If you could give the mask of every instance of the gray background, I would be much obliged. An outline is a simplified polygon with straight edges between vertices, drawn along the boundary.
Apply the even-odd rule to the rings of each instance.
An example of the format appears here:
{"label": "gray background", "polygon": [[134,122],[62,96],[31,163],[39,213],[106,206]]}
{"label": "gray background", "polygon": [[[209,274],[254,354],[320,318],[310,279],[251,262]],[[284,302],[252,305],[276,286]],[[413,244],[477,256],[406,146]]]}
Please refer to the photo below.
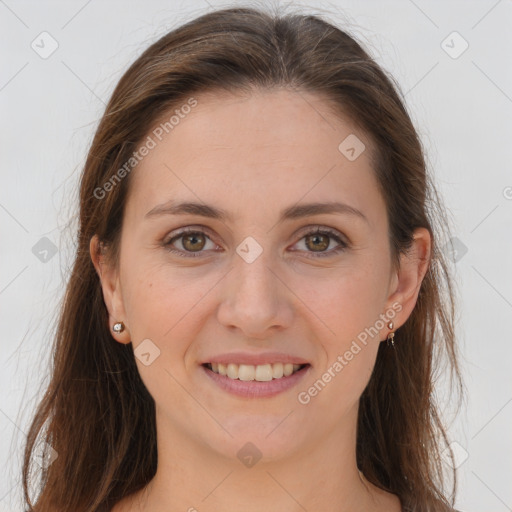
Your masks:
{"label": "gray background", "polygon": [[[512,0],[436,1],[415,0],[355,2],[355,1],[301,3],[304,11],[323,13],[358,37],[383,66],[396,77],[404,93],[440,188],[454,220],[453,265],[461,304],[457,327],[468,400],[450,427],[450,438],[456,448],[460,482],[458,508],[464,511],[512,511],[512,440],[511,431],[512,407],[510,322],[512,318],[512,174],[511,170],[512,100]],[[86,0],[54,2],[0,0],[0,49],[1,161],[0,219],[2,246],[0,257],[0,316],[0,511],[19,510],[21,446],[36,403],[47,381],[50,336],[73,255],[77,179],[95,128],[115,84],[129,64],[152,42],[171,28],[213,8],[232,5],[211,0],[138,2]],[[58,48],[49,56],[53,43]]]}

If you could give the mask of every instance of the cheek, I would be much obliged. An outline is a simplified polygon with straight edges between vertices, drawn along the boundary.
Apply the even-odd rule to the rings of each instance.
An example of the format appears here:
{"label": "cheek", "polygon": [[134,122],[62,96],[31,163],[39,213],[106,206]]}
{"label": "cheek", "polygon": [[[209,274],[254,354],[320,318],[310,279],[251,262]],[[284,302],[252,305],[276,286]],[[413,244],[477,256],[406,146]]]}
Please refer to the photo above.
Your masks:
{"label": "cheek", "polygon": [[304,302],[306,306],[299,315],[305,315],[318,327],[314,329],[315,338],[323,353],[318,369],[308,384],[318,406],[332,407],[335,402],[338,414],[344,414],[355,405],[368,382],[373,370],[381,336],[380,332],[385,324],[379,315],[385,312],[383,308],[387,279],[383,262],[375,261],[370,264],[348,267],[339,272],[334,279],[297,280],[295,285],[301,297],[308,297]]}
{"label": "cheek", "polygon": [[123,285],[123,299],[133,341],[135,345],[148,338],[152,340],[161,351],[162,360],[176,368],[178,363],[183,361],[184,354],[202,327],[202,321],[197,320],[203,305],[207,299],[208,292],[221,276],[216,274],[201,275],[191,269],[181,269],[160,263],[146,262],[141,257],[137,266],[131,266],[132,272],[125,274],[126,285]]}
{"label": "cheek", "polygon": [[[200,317],[206,293],[212,285],[208,279],[191,278],[190,273],[180,272],[162,265],[149,265],[145,267],[141,263],[135,272],[132,272],[123,289],[126,313],[130,324],[130,332],[135,352],[135,361],[142,380],[157,404],[172,403],[174,408],[190,415],[194,414],[194,405],[180,383],[185,383],[188,377],[186,363],[187,355],[204,326],[204,321]],[[138,354],[150,352],[150,364],[146,365]]]}
{"label": "cheek", "polygon": [[366,272],[352,271],[345,276],[340,276],[335,283],[326,281],[323,287],[314,287],[302,288],[303,292],[309,295],[305,308],[298,314],[307,316],[307,323],[318,326],[311,331],[315,338],[313,342],[317,344],[320,351],[319,364],[309,380],[301,389],[304,400],[310,399],[314,407],[330,409],[331,415],[329,420],[333,425],[347,414],[357,403],[369,380],[373,370],[381,336],[378,334],[383,326],[379,316],[382,312],[382,297],[377,276]]}
{"label": "cheek", "polygon": [[[346,268],[325,277],[313,279],[296,279],[293,287],[307,308],[300,314],[307,314],[312,320],[316,317],[316,323],[322,331],[322,343],[332,358],[334,352],[344,351],[351,341],[376,324],[383,309],[386,287],[385,275],[378,264]],[[368,340],[376,339],[380,336],[371,330],[375,337],[368,335]],[[382,329],[382,322],[378,322],[377,329]]]}

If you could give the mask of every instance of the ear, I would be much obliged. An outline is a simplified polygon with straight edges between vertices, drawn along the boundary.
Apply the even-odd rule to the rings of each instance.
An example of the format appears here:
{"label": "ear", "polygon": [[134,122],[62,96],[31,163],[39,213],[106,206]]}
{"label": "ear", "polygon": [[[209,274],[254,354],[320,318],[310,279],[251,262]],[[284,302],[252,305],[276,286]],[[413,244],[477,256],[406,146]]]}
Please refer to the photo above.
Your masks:
{"label": "ear", "polygon": [[[106,327],[114,339],[119,342],[125,344],[130,343],[131,339],[128,326],[126,322],[126,316],[123,303],[119,277],[117,270],[106,263],[102,244],[100,243],[97,234],[90,239],[90,255],[94,266],[99,277],[102,288],[104,301],[108,311],[108,324]],[[117,333],[112,330],[113,325],[118,322],[123,322],[125,327],[122,332]]]}
{"label": "ear", "polygon": [[392,321],[394,325],[392,331],[404,324],[414,309],[423,279],[429,267],[431,256],[431,238],[429,230],[422,227],[416,229],[413,235],[414,239],[410,248],[407,253],[400,256],[400,268],[392,276],[390,282],[390,287],[391,293],[387,300],[386,307],[386,311],[393,309],[398,310],[396,306],[392,308],[392,305],[396,303],[401,306],[401,310],[397,312]]}

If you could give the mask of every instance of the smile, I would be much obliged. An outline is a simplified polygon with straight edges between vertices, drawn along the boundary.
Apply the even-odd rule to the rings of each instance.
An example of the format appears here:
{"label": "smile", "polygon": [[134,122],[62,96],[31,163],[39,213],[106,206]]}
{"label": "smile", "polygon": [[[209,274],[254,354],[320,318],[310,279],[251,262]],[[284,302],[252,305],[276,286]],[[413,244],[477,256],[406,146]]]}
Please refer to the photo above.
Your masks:
{"label": "smile", "polygon": [[282,363],[278,363],[258,365],[227,363],[229,364],[215,363],[207,363],[206,365],[209,369],[218,374],[229,377],[231,379],[237,379],[243,381],[258,381],[263,382],[290,376],[291,375],[307,365],[303,364]]}
{"label": "smile", "polygon": [[311,368],[310,364],[275,363],[258,365],[211,363],[204,363],[200,367],[208,377],[222,390],[234,395],[245,398],[266,398],[271,397],[290,389],[298,384],[307,374]]}

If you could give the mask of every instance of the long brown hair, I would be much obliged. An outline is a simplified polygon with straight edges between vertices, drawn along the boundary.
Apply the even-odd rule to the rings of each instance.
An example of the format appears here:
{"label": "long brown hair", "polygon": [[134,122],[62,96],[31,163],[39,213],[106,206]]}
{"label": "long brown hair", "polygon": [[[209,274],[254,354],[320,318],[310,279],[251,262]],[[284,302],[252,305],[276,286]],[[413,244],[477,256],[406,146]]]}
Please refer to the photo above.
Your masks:
{"label": "long brown hair", "polygon": [[[100,283],[89,253],[90,238],[97,234],[111,263],[117,262],[121,226],[131,173],[105,190],[104,186],[130,158],[162,114],[182,104],[195,93],[226,90],[232,92],[279,87],[315,93],[327,99],[369,135],[377,149],[373,168],[388,209],[390,248],[396,266],[400,255],[410,247],[414,228],[426,227],[432,235],[432,257],[413,312],[397,333],[394,351],[381,342],[372,376],[360,400],[357,439],[357,463],[366,478],[379,487],[399,496],[405,509],[417,512],[452,510],[456,486],[455,472],[450,473],[452,486],[447,494],[442,452],[452,454],[432,391],[440,355],[447,363],[451,382],[462,391],[454,333],[455,296],[449,265],[440,244],[449,237],[448,217],[427,169],[423,148],[410,118],[400,88],[351,35],[318,16],[295,13],[282,14],[254,8],[229,8],[207,13],[164,35],[141,54],[123,75],[113,93],[93,139],[80,181],[80,208],[76,258],[65,293],[56,332],[50,382],[36,412],[27,437],[23,468],[24,498],[30,509],[38,512],[69,511],[80,512],[107,511],[124,497],[146,486],[157,471],[155,403],[142,382],[135,363],[132,344],[115,343],[108,328],[108,318]],[[42,439],[48,444],[34,502],[30,496],[34,450]],[[51,448],[59,455],[50,464]]]}

